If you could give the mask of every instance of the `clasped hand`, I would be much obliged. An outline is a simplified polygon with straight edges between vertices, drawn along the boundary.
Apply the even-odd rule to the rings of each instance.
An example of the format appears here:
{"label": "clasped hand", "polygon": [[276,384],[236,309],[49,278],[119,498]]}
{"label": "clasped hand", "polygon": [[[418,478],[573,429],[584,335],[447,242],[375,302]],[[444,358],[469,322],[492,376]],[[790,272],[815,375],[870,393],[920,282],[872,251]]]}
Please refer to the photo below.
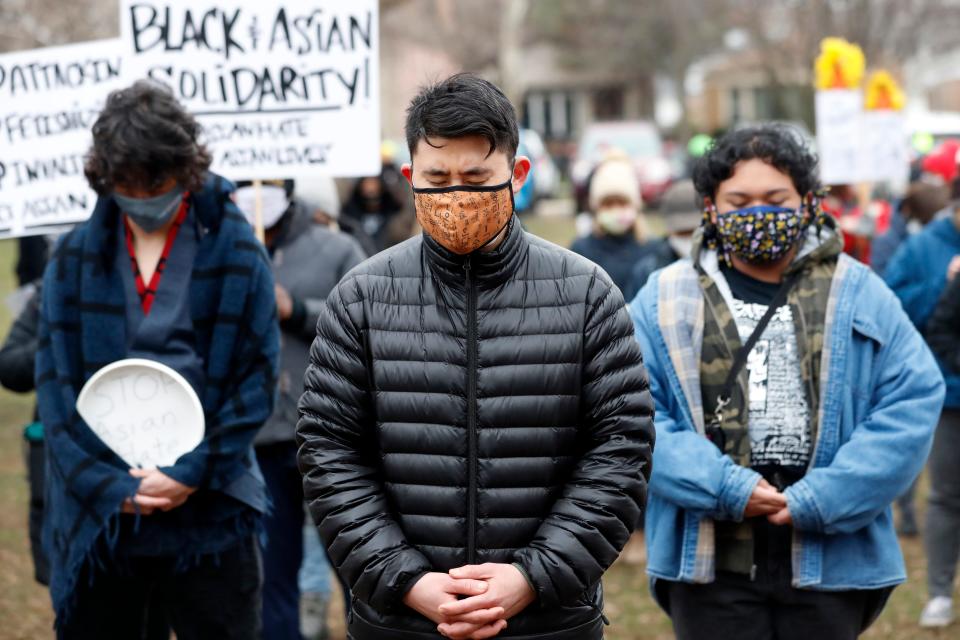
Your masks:
{"label": "clasped hand", "polygon": [[745,518],[760,516],[766,516],[768,521],[776,525],[792,525],[792,519],[787,504],[786,497],[764,479],[761,479],[750,497],[744,513]]}
{"label": "clasped hand", "polygon": [[170,477],[156,469],[140,469],[134,468],[129,471],[133,477],[142,478],[136,494],[133,498],[125,498],[120,510],[125,513],[134,513],[138,511],[144,515],[150,515],[156,510],[167,511],[181,506],[196,489],[187,486]]}
{"label": "clasped hand", "polygon": [[428,573],[421,577],[405,596],[404,603],[438,624],[438,632],[445,637],[455,640],[480,640],[496,636],[507,627],[507,620],[520,612],[535,600],[535,593],[521,572],[511,564],[486,563],[479,565],[470,565],[452,569],[447,573]]}

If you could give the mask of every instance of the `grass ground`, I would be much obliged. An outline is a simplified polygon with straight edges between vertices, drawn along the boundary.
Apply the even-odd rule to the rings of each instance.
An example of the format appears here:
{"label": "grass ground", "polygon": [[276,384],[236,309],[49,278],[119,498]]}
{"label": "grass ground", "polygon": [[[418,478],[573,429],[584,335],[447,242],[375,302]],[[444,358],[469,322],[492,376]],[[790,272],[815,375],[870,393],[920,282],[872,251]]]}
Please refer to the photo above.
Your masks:
{"label": "grass ground", "polygon": [[[34,583],[27,534],[27,488],[23,461],[20,426],[30,420],[33,398],[0,390],[0,640],[32,640],[52,637],[52,618],[46,591]],[[606,612],[612,623],[607,632],[608,640],[667,640],[673,637],[670,622],[649,597],[647,580],[642,567],[618,561],[605,576]],[[902,543],[910,577],[908,582],[895,591],[884,613],[864,637],[870,640],[960,640],[960,624],[939,632],[924,632],[917,628],[916,621],[925,600],[925,564],[921,546],[917,539],[904,539]],[[12,274],[15,244],[9,241],[0,241],[0,336],[5,336],[10,321],[9,313],[1,301],[14,286]],[[554,242],[567,246],[573,233],[572,221],[567,218],[533,218],[526,222],[528,229]],[[334,640],[343,639],[342,607],[335,598],[330,620]],[[920,490],[921,504],[925,489]]]}

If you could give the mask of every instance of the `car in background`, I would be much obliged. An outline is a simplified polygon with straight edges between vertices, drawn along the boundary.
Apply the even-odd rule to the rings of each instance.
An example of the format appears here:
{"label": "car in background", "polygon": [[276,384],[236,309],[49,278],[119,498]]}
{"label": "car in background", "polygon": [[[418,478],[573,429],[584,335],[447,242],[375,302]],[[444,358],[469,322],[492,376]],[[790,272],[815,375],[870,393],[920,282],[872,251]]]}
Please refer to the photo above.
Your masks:
{"label": "car in background", "polygon": [[520,143],[526,152],[520,155],[525,155],[530,159],[534,181],[533,194],[534,200],[545,198],[551,198],[556,195],[560,182],[560,173],[539,133],[531,129],[520,129]]}
{"label": "car in background", "polygon": [[609,155],[619,152],[626,155],[635,165],[641,188],[641,198],[646,205],[656,207],[672,179],[673,168],[665,156],[663,143],[659,132],[653,123],[646,121],[595,122],[585,129],[571,169],[571,177],[574,187],[579,211],[587,211],[588,205],[589,179],[597,165]]}

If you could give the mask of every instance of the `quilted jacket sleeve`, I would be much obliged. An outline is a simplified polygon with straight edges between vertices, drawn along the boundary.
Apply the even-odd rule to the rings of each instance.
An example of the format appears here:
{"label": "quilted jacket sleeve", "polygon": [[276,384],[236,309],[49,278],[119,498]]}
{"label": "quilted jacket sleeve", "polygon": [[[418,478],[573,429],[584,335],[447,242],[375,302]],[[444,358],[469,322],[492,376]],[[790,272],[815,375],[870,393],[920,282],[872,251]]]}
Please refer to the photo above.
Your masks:
{"label": "quilted jacket sleeve", "polygon": [[653,405],[639,347],[621,294],[601,272],[594,275],[590,289],[583,341],[581,425],[584,450],[562,493],[530,544],[516,553],[515,560],[527,571],[543,608],[574,604],[583,599],[585,592],[600,580],[604,572],[616,558],[637,524],[645,502],[655,436],[653,421]]}
{"label": "quilted jacket sleeve", "polygon": [[431,570],[430,564],[422,554],[408,543],[399,525],[390,515],[391,510],[378,471],[378,462],[368,390],[368,373],[362,332],[351,316],[351,307],[359,312],[362,302],[356,279],[346,279],[333,290],[319,318],[316,338],[312,346],[310,363],[305,375],[305,390],[300,402],[300,418],[297,429],[299,466],[303,476],[305,496],[333,564],[348,584],[353,595],[380,612],[388,612],[400,606],[405,593],[421,575]]}

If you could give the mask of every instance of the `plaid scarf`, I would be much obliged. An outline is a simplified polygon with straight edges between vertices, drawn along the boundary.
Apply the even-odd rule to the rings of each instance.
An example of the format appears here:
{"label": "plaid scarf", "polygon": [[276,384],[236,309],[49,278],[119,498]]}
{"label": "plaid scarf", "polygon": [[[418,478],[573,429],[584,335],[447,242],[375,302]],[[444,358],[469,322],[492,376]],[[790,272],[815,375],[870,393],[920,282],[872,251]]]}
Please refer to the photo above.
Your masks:
{"label": "plaid scarf", "polygon": [[[822,244],[794,262],[786,272],[785,278],[796,274],[799,278],[787,296],[794,320],[801,374],[810,410],[812,440],[815,441],[818,427],[819,384],[827,305],[834,272],[842,244],[838,234],[831,234]],[[703,411],[708,423],[712,420],[728,373],[732,367],[735,355],[742,347],[735,319],[716,283],[698,264],[700,286],[704,299],[704,324],[700,366],[700,388]],[[721,425],[726,436],[724,452],[742,466],[749,467],[751,463],[751,442],[749,436],[747,371],[745,366],[740,371],[728,405],[723,408]],[[749,574],[754,564],[752,522],[716,522],[716,566],[718,570]]]}
{"label": "plaid scarf", "polygon": [[[74,229],[60,244],[45,273],[36,369],[38,404],[47,439],[47,504],[43,541],[51,563],[51,596],[59,622],[69,615],[80,571],[106,560],[103,553],[114,553],[121,501],[136,494],[139,481],[128,474],[128,466],[95,436],[75,410],[77,396],[84,383],[100,368],[126,356],[125,297],[121,274],[114,268],[119,211],[112,198],[101,197],[90,220]],[[228,197],[233,185],[212,174],[201,191],[190,196],[202,232],[190,281],[190,299],[196,349],[204,363],[206,383],[200,398],[206,415],[206,436],[200,445],[163,472],[202,491],[222,491],[254,465],[251,441],[272,410],[276,378],[279,338],[270,265],[263,247],[254,238],[250,227]]]}

